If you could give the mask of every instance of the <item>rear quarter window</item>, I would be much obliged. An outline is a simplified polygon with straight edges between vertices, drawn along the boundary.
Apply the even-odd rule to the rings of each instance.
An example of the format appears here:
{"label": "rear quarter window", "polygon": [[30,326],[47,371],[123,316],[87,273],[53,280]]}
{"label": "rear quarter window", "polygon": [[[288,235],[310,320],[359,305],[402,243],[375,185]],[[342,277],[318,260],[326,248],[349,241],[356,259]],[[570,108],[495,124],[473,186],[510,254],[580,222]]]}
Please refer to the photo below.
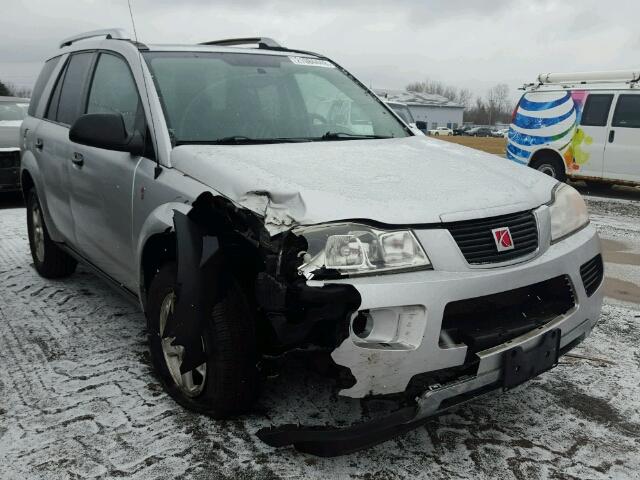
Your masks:
{"label": "rear quarter window", "polygon": [[72,55],[67,62],[64,72],[60,74],[47,111],[46,118],[67,125],[71,125],[82,112],[83,108],[82,102],[84,89],[93,56],[93,52],[83,52]]}
{"label": "rear quarter window", "polygon": [[36,110],[44,89],[50,78],[53,71],[58,64],[61,57],[59,56],[46,61],[39,75],[32,92],[31,99],[28,110],[28,114],[31,116],[36,116]]}
{"label": "rear quarter window", "polygon": [[619,96],[615,110],[612,125],[613,127],[632,128],[640,128],[640,95],[632,94],[624,94]]}
{"label": "rear quarter window", "polygon": [[589,94],[584,107],[580,124],[584,126],[606,126],[613,97],[613,94]]}

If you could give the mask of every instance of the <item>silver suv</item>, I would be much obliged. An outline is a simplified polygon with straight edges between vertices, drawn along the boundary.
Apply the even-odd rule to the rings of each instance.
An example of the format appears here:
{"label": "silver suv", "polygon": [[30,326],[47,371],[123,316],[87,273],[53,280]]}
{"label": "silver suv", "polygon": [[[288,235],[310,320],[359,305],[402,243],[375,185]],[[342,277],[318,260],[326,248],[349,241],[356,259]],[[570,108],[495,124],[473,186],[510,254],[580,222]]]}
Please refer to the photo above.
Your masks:
{"label": "silver suv", "polygon": [[46,278],[70,276],[79,260],[139,302],[147,317],[152,360],[168,393],[184,407],[221,418],[247,411],[254,401],[268,361],[302,349],[325,358],[323,372],[334,378],[340,395],[353,398],[380,397],[397,401],[398,409],[381,418],[349,427],[279,426],[257,432],[261,439],[274,446],[290,445],[320,455],[334,455],[362,448],[419,425],[425,418],[490,390],[509,389],[555,366],[559,356],[585,339],[601,312],[603,267],[599,241],[579,193],[551,178],[498,157],[413,134],[396,114],[351,74],[325,56],[286,48],[267,38],[215,41],[193,46],[149,46],[130,40],[119,30],[90,32],[64,41],[58,54],[47,61],[35,86],[30,113],[22,125],[22,184],[28,207],[28,233],[35,269]]}

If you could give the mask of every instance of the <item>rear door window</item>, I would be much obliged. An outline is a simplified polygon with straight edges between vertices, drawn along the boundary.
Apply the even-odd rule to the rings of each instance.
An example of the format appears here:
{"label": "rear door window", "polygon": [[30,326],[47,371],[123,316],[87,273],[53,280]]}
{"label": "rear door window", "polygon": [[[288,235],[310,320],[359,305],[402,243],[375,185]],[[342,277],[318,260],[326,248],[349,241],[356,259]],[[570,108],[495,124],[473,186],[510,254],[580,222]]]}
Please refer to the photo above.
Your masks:
{"label": "rear door window", "polygon": [[60,75],[47,112],[46,118],[53,120],[66,125],[72,125],[81,113],[82,109],[82,102],[86,80],[91,64],[93,52],[82,52],[71,56],[67,63],[64,73]]}
{"label": "rear door window", "polygon": [[51,76],[53,71],[58,64],[61,57],[59,56],[46,61],[43,67],[34,86],[31,97],[28,112],[29,116],[35,116],[37,106],[42,95],[43,91]]}
{"label": "rear door window", "polygon": [[631,94],[623,94],[618,97],[617,104],[614,113],[612,124],[613,127],[634,128],[640,128],[640,95]]}
{"label": "rear door window", "polygon": [[610,108],[613,98],[613,94],[589,94],[586,101],[582,115],[581,121],[581,125],[586,126],[606,126]]}
{"label": "rear door window", "polygon": [[117,113],[123,116],[126,129],[129,134],[133,133],[136,120],[140,112],[140,102],[136,85],[127,63],[120,57],[110,54],[102,53],[99,58],[95,71],[89,95],[86,113]]}

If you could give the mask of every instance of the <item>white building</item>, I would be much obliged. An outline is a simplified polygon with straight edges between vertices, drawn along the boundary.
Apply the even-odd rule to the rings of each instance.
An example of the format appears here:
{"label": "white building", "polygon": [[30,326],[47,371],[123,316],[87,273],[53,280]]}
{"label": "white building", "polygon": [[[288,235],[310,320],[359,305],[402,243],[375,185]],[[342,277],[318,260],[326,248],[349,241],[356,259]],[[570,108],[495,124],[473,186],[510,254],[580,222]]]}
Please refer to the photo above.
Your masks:
{"label": "white building", "polygon": [[373,90],[382,100],[398,102],[407,104],[413,116],[416,121],[423,121],[427,123],[427,129],[433,129],[440,127],[455,128],[462,125],[464,106],[453,101],[443,96],[435,94],[421,93],[397,90],[375,89]]}

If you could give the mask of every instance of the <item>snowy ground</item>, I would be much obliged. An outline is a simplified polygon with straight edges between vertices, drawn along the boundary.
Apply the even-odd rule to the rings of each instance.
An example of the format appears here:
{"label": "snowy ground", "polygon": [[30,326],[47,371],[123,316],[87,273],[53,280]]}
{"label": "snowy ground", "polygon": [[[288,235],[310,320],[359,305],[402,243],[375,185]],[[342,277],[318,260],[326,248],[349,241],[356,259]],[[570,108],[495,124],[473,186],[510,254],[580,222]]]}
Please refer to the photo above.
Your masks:
{"label": "snowy ground", "polygon": [[267,385],[255,413],[234,421],[218,422],[184,411],[163,393],[151,370],[145,341],[144,320],[138,310],[83,268],[67,281],[45,281],[35,274],[29,258],[23,208],[0,209],[0,473],[1,479],[122,477],[129,478],[318,478],[388,479],[399,478],[640,478],[640,311],[638,254],[640,250],[640,196],[619,199],[589,198],[592,217],[607,244],[608,297],[598,328],[575,353],[604,360],[565,358],[556,369],[507,394],[487,396],[431,421],[424,427],[366,451],[335,459],[319,459],[289,450],[272,450],[254,437],[254,431],[271,423],[324,423],[368,415],[357,404],[333,397],[327,385],[302,367],[294,366]]}

